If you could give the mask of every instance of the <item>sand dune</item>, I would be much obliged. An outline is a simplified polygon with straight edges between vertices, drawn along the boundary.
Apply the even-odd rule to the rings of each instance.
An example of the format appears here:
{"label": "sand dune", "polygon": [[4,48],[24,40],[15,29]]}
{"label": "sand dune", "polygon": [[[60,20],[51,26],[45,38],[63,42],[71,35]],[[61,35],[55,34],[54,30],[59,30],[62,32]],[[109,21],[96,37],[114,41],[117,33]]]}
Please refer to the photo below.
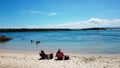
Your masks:
{"label": "sand dune", "polygon": [[68,60],[58,61],[53,59],[51,60],[37,60],[40,58],[38,54],[39,53],[29,53],[31,52],[27,53],[23,52],[7,51],[0,51],[0,68],[120,68],[120,55],[75,55],[71,54],[70,57],[72,59]]}

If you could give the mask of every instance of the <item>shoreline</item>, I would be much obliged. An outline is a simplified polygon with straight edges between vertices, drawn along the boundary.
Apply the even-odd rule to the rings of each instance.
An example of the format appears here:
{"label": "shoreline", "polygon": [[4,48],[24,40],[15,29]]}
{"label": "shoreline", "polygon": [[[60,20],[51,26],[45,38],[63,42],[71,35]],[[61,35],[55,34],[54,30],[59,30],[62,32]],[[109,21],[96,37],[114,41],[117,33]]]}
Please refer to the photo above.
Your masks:
{"label": "shoreline", "polygon": [[[87,52],[83,53],[84,52],[79,53],[69,52],[64,52],[63,50],[64,53],[70,55],[68,54],[73,55],[79,55],[77,56],[82,55],[104,55],[102,56],[106,55],[104,56],[109,55],[120,55],[120,53],[85,53]],[[37,54],[38,52],[38,55],[40,51],[35,51],[27,50],[29,51],[25,50],[12,50],[0,49],[0,52],[5,52],[18,53],[24,53],[24,54],[28,53]],[[46,54],[47,53],[51,53],[56,54],[57,51],[56,49],[56,53],[54,50],[53,52],[51,51],[49,52],[49,49],[47,52],[45,49]]]}
{"label": "shoreline", "polygon": [[53,59],[49,60],[37,60],[41,57],[39,57],[39,52],[30,52],[18,51],[14,51],[4,50],[0,49],[0,68],[120,68],[120,54],[112,55],[114,54],[79,54],[81,55],[77,54],[64,53],[70,56],[70,60],[57,61]]}

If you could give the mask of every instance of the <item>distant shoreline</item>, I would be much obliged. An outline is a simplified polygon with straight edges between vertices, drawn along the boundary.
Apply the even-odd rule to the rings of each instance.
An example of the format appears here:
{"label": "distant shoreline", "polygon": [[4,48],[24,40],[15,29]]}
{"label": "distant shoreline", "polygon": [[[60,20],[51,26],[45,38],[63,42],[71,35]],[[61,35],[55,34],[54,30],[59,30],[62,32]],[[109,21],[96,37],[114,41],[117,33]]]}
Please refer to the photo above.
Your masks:
{"label": "distant shoreline", "polygon": [[[87,28],[79,29],[75,29],[61,28],[0,28],[0,32],[32,32],[45,31],[70,31],[83,30],[101,30],[112,29],[116,29],[118,28]],[[120,29],[119,27],[118,30],[119,29]]]}
{"label": "distant shoreline", "polygon": [[45,29],[41,28],[32,28],[34,29],[26,28],[2,28],[1,30],[0,28],[0,32],[32,32],[45,31],[68,31],[72,29],[53,29],[43,28]]}

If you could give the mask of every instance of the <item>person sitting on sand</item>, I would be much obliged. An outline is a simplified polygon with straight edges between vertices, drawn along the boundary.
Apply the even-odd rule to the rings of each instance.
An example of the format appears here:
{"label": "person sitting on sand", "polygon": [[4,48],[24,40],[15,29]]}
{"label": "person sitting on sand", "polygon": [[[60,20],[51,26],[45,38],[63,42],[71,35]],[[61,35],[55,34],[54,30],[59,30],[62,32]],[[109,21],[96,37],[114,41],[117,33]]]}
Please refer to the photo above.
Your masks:
{"label": "person sitting on sand", "polygon": [[53,57],[53,53],[49,54],[45,54],[45,53],[42,49],[41,52],[38,54],[42,57],[38,60],[45,59],[52,59]]}
{"label": "person sitting on sand", "polygon": [[58,50],[55,57],[57,57],[56,61],[57,60],[63,60],[64,58],[64,53],[60,51],[62,50],[60,49],[58,49]]}
{"label": "person sitting on sand", "polygon": [[42,49],[41,52],[38,54],[42,57],[39,59],[47,59],[48,58],[44,51]]}

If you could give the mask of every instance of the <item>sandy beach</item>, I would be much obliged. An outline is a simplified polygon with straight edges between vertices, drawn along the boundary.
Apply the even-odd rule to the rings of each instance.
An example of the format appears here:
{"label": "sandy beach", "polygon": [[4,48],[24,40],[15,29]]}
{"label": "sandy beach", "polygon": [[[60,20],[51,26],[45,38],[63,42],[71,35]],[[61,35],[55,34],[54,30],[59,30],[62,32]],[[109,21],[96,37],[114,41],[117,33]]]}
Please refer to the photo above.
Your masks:
{"label": "sandy beach", "polygon": [[85,54],[87,55],[81,54],[82,55],[69,54],[70,56],[70,60],[66,60],[58,61],[53,59],[49,60],[37,60],[40,58],[37,52],[26,52],[12,51],[0,50],[0,68],[120,68],[120,55],[102,55],[96,54],[98,55],[93,54],[95,55],[89,54],[91,55]]}

